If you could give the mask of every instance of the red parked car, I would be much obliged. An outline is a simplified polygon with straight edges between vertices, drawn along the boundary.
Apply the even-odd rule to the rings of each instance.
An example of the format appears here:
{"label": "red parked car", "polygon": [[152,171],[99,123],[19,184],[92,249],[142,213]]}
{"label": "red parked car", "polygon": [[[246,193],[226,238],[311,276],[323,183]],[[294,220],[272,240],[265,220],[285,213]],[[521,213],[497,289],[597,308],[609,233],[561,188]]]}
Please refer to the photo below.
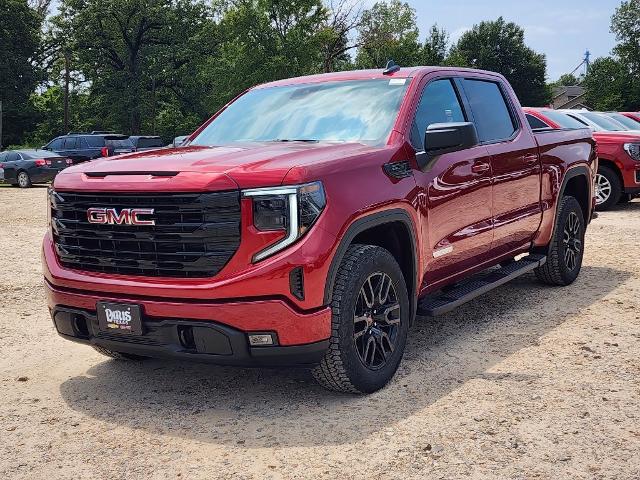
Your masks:
{"label": "red parked car", "polygon": [[619,112],[623,115],[634,120],[639,124],[638,128],[640,128],[640,112]]}
{"label": "red parked car", "polygon": [[[596,185],[597,209],[606,211],[622,201],[628,201],[640,193],[640,134],[622,131],[617,132],[599,131],[594,131],[593,136],[597,143],[599,166],[596,178]],[[534,130],[549,128],[555,129],[572,128],[584,128],[583,124],[565,113],[546,108],[524,108],[528,120]]]}
{"label": "red parked car", "polygon": [[49,306],[57,330],[64,338],[91,345],[106,355],[123,359],[164,356],[230,365],[293,365],[310,367],[321,384],[338,391],[371,392],[383,387],[393,376],[404,353],[409,327],[417,315],[438,315],[524,273],[535,270],[540,280],[551,285],[570,285],[580,273],[584,235],[595,204],[593,185],[597,159],[589,130],[532,132],[510,85],[499,74],[465,69],[425,67],[401,69],[394,65],[385,70],[351,71],[283,80],[250,89],[221,110],[191,136],[186,146],[107,158],[73,167],[59,174],[49,195],[50,227],[43,244],[44,271]]}

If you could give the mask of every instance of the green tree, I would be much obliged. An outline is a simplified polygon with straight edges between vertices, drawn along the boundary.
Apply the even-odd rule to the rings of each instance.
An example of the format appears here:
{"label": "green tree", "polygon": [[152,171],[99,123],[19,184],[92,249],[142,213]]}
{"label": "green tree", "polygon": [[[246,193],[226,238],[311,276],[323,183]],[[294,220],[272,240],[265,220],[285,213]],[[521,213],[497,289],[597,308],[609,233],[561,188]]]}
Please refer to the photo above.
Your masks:
{"label": "green tree", "polygon": [[40,30],[42,18],[22,0],[0,0],[0,58],[0,99],[3,105],[3,137],[0,141],[0,145],[19,144],[23,142],[23,133],[33,126],[33,113],[29,103],[29,98],[39,80],[39,70],[33,65],[40,45]]}
{"label": "green tree", "polygon": [[421,63],[425,65],[444,65],[447,54],[447,50],[449,42],[449,34],[443,29],[439,29],[436,23],[431,28],[427,37],[422,47],[421,59]]}
{"label": "green tree", "polygon": [[[211,54],[215,54],[217,43],[216,29],[211,17],[212,12],[204,0],[63,0],[59,14],[53,21],[65,38],[60,43],[73,52],[75,63],[73,69],[82,73],[89,86],[89,94],[95,117],[101,119],[101,128],[119,130],[133,134],[154,129],[157,115],[163,103],[170,103],[174,108],[188,110],[202,117],[207,116],[207,109],[201,101],[211,86],[206,77],[199,76],[200,67]],[[71,41],[66,41],[70,33]]]}
{"label": "green tree", "polygon": [[615,12],[612,18],[611,30],[616,36],[618,43],[613,52],[636,76],[640,75],[640,0],[628,0],[622,2]]}
{"label": "green tree", "polygon": [[597,110],[610,110],[623,111],[640,109],[640,101],[638,85],[626,64],[621,60],[611,57],[597,58],[592,64],[586,76],[583,84],[587,90],[586,102],[589,106]]}
{"label": "green tree", "polygon": [[546,59],[544,55],[537,53],[524,43],[524,30],[514,23],[506,21],[501,17],[494,21],[485,21],[473,27],[473,29],[463,34],[456,44],[451,49],[448,60],[451,65],[483,69],[499,72],[510,82],[523,105],[530,106],[542,106],[549,103],[551,95],[545,80],[546,74]]}
{"label": "green tree", "polygon": [[372,8],[363,12],[361,24],[358,29],[358,42],[359,48],[355,63],[358,68],[383,68],[390,58],[400,65],[411,66],[420,63],[421,49],[415,11],[409,4],[398,0],[392,0],[388,2],[376,2]]}
{"label": "green tree", "polygon": [[572,74],[564,74],[560,76],[560,77],[555,83],[554,81],[554,85],[561,86],[575,86],[580,84],[581,82],[582,81]]}

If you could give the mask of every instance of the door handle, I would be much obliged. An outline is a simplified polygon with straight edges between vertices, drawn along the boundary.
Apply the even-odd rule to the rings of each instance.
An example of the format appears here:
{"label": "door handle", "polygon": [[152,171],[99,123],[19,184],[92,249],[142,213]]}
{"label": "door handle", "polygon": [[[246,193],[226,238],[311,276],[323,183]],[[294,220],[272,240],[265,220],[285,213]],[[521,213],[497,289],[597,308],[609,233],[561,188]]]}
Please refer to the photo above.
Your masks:
{"label": "door handle", "polygon": [[489,171],[491,167],[489,163],[483,162],[477,162],[472,165],[471,170],[474,173],[480,174]]}
{"label": "door handle", "polygon": [[537,163],[539,159],[537,154],[528,154],[523,156],[523,160],[525,164],[530,165]]}

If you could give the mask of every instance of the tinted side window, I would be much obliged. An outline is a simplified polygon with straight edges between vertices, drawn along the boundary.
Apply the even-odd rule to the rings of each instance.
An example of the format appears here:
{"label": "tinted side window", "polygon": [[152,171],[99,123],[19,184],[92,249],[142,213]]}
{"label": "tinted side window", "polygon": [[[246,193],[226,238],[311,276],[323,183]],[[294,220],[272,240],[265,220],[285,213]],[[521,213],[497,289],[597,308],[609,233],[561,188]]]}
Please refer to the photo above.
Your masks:
{"label": "tinted side window", "polygon": [[48,145],[49,150],[50,149],[55,150],[61,150],[63,145],[63,140],[62,138],[58,138],[54,140]]}
{"label": "tinted side window", "polygon": [[465,118],[457,95],[450,79],[443,79],[431,82],[424,89],[419,103],[411,130],[411,142],[414,147],[419,150],[424,150],[424,135],[428,126],[435,123],[465,122]]}
{"label": "tinted side window", "polygon": [[94,148],[102,148],[105,144],[105,142],[104,137],[96,136],[86,136],[88,137],[84,137],[89,147]]}
{"label": "tinted side window", "polygon": [[161,147],[165,145],[163,145],[162,139],[158,138],[140,138],[137,142],[137,147],[140,148]]}
{"label": "tinted side window", "polygon": [[78,148],[78,141],[77,137],[67,137],[64,142],[64,149],[67,150],[73,150]]}
{"label": "tinted side window", "polygon": [[6,161],[7,154],[6,152],[4,153],[0,153],[0,162],[5,161]]}
{"label": "tinted side window", "polygon": [[481,142],[488,142],[507,139],[511,137],[516,128],[503,95],[498,84],[493,82],[477,80],[464,79],[464,89],[470,104],[479,138]]}
{"label": "tinted side window", "polygon": [[9,152],[7,155],[6,161],[10,162],[19,161],[20,159],[20,155],[14,152]]}
{"label": "tinted side window", "polygon": [[540,129],[544,129],[551,128],[546,123],[534,116],[526,113],[526,117],[529,124],[533,130]]}

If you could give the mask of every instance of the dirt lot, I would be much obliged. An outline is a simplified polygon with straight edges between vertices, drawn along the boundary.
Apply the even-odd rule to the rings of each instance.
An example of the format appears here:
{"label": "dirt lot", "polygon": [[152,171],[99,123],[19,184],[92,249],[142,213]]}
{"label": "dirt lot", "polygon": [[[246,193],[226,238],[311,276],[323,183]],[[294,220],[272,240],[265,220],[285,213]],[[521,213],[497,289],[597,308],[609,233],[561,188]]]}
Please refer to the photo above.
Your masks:
{"label": "dirt lot", "polygon": [[0,411],[0,478],[153,478],[368,478],[585,478],[638,479],[640,473],[640,201],[602,215],[589,228],[584,269],[575,285],[562,289],[542,287],[529,275],[439,319],[420,319],[411,334],[406,356],[392,385],[369,397],[340,396],[317,387],[305,371],[247,370],[155,361],[128,364],[106,359],[91,349],[62,340],[55,332],[44,303],[39,250],[45,227],[45,188],[21,190],[0,186],[0,376],[2,396]]}

